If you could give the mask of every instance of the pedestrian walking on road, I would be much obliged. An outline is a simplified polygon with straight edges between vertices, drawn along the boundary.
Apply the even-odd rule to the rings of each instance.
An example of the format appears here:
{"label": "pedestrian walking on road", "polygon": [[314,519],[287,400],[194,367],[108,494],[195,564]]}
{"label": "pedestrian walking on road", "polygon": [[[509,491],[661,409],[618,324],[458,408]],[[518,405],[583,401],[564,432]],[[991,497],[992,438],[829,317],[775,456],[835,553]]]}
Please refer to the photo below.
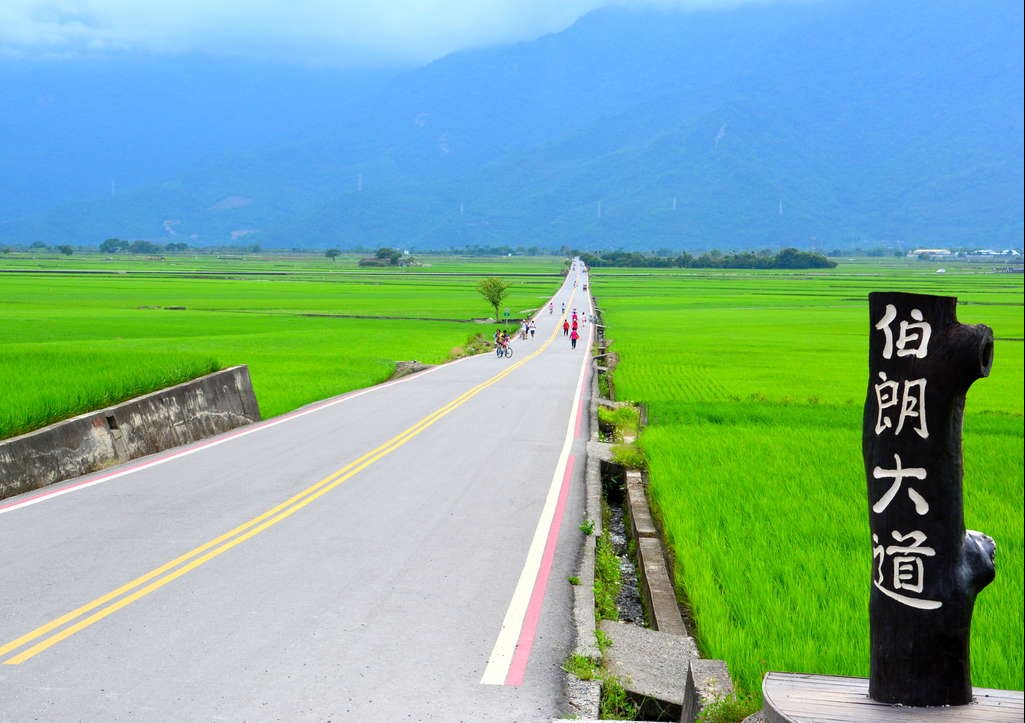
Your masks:
{"label": "pedestrian walking on road", "polygon": [[579,339],[579,333],[574,329],[570,336],[571,344],[571,348],[574,349],[576,348],[578,337]]}
{"label": "pedestrian walking on road", "polygon": [[534,337],[536,332],[536,324],[532,319],[529,324],[529,330],[531,341]]}
{"label": "pedestrian walking on road", "polygon": [[568,321],[564,320],[563,326],[563,330],[564,336],[568,336],[570,331],[570,324]]}

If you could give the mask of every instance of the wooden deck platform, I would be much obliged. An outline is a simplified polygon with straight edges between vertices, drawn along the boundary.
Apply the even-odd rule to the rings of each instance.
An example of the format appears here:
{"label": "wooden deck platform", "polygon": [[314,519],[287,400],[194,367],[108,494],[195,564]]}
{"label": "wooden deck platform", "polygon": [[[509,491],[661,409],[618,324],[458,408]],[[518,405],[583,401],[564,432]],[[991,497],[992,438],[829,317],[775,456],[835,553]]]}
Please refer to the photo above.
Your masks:
{"label": "wooden deck platform", "polygon": [[998,723],[1021,723],[1025,718],[1025,699],[1022,692],[978,688],[974,688],[976,702],[965,706],[941,707],[906,707],[883,704],[868,698],[868,679],[860,678],[769,672],[763,681],[764,715],[768,723],[925,723],[952,721]]}

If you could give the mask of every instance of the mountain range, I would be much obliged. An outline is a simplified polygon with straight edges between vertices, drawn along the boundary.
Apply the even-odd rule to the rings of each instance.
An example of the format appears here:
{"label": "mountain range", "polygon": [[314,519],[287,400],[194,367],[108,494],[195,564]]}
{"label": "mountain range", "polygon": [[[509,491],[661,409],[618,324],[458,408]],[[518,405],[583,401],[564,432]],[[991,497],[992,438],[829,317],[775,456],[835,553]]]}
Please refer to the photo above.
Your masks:
{"label": "mountain range", "polygon": [[1023,235],[1023,8],[1007,0],[822,0],[698,11],[608,8],[586,15],[565,31],[520,44],[459,52],[420,68],[367,71],[301,67],[224,58],[121,55],[84,63],[0,60],[1,134],[0,243],[96,244],[109,237],[202,245],[256,243],[264,247],[448,249],[472,245],[539,246],[543,248],[721,250],[782,247],[829,248],[874,244],[917,246],[1021,247]]}

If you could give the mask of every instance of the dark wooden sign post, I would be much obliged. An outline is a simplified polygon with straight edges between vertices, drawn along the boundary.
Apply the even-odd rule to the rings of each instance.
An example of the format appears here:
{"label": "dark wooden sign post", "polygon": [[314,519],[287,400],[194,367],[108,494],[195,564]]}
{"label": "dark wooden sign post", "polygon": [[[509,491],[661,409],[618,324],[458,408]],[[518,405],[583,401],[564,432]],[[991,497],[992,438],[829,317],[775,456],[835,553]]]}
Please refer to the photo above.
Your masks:
{"label": "dark wooden sign post", "polygon": [[869,377],[862,436],[873,557],[869,607],[871,656],[869,679],[850,677],[768,672],[763,682],[764,714],[769,723],[820,720],[882,723],[949,720],[1017,723],[1025,717],[1025,693],[972,687],[970,671],[970,626],[976,595],[995,578],[995,543],[988,535],[964,529],[962,485],[962,423],[966,393],[973,382],[989,374],[993,357],[993,332],[985,325],[963,325],[956,320],[956,298],[900,293],[870,293]]}
{"label": "dark wooden sign post", "polygon": [[966,393],[972,382],[989,374],[993,356],[993,334],[989,326],[958,323],[955,298],[901,293],[871,293],[870,298],[869,382],[863,421],[863,449],[873,550],[873,573],[870,600],[871,650],[869,696],[876,701],[907,706],[963,705],[972,702],[969,647],[971,620],[976,594],[994,578],[995,543],[987,535],[964,529],[962,486],[962,420]]}

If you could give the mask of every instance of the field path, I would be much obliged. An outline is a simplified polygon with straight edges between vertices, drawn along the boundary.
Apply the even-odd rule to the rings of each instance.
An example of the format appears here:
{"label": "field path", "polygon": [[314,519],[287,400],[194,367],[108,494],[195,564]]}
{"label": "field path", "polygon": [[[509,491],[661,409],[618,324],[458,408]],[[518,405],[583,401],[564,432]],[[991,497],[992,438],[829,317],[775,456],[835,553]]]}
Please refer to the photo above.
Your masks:
{"label": "field path", "polygon": [[539,313],[535,340],[514,342],[515,358],[473,357],[337,398],[179,450],[0,502],[0,720],[167,721],[549,721],[563,713],[561,664],[573,646],[570,576],[582,544],[583,472],[591,324],[574,351],[560,329],[560,305],[591,311],[572,271],[554,299],[555,314]]}

